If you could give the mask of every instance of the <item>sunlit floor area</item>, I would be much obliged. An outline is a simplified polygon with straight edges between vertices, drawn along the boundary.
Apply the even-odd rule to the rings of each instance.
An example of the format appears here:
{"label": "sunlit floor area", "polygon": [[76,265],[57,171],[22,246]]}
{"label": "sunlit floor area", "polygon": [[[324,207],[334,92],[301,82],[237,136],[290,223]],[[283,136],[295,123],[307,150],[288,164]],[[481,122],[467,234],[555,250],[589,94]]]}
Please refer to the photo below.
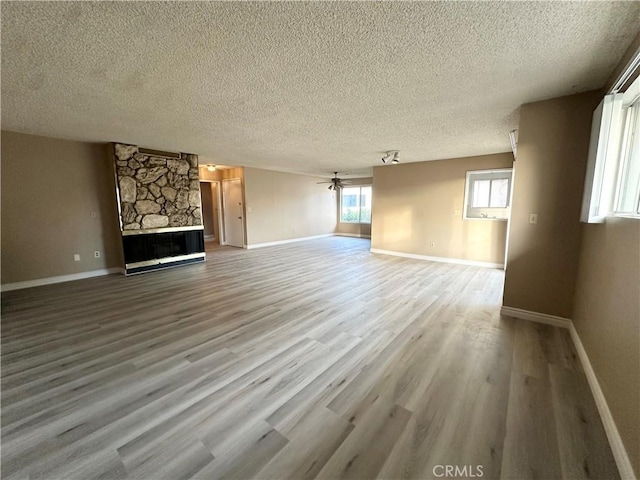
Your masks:
{"label": "sunlit floor area", "polygon": [[489,479],[613,479],[619,476],[591,393],[567,330],[499,316],[504,275],[501,270],[423,261],[370,254],[369,240],[338,236],[253,250],[217,246],[203,263],[128,277],[118,275],[2,293],[2,478],[92,479],[105,478],[177,479],[442,478],[446,471]]}

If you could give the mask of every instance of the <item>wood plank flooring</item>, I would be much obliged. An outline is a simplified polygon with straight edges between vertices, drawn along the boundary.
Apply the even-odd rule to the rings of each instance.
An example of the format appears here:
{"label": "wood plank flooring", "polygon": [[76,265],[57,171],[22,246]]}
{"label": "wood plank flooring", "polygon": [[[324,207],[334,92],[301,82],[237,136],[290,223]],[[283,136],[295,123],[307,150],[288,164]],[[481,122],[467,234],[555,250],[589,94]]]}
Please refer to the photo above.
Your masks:
{"label": "wood plank flooring", "polygon": [[504,272],[498,270],[371,255],[368,240],[337,237],[253,250],[216,247],[205,263],[132,277],[112,276],[2,293],[2,479],[223,479],[445,478],[530,479],[610,479],[619,478],[591,393],[566,330],[499,316]]}

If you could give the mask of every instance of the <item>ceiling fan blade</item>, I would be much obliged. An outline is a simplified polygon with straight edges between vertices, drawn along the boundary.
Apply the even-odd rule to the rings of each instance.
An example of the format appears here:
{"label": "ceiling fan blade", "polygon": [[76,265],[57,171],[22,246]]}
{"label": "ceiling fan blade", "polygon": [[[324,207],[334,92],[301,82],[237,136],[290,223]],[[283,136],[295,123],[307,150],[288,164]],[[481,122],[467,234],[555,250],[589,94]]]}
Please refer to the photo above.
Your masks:
{"label": "ceiling fan blade", "polygon": [[350,180],[343,180],[337,177],[338,173],[339,172],[334,172],[334,177],[329,180],[330,181],[317,182],[317,184],[330,184],[334,187],[329,189],[337,190],[336,189],[340,188],[344,185],[352,184]]}

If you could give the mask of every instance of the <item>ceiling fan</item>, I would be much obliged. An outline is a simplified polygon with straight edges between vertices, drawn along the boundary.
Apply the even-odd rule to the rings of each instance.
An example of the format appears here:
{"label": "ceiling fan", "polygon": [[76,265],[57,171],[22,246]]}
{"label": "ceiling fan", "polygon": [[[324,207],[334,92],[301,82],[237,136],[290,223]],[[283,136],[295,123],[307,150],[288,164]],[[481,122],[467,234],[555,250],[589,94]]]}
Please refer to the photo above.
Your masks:
{"label": "ceiling fan", "polygon": [[350,184],[352,182],[349,180],[343,180],[337,177],[338,173],[339,172],[334,172],[334,178],[330,179],[329,181],[317,182],[317,184],[330,184],[328,188],[330,190],[337,190],[341,188],[346,185]]}

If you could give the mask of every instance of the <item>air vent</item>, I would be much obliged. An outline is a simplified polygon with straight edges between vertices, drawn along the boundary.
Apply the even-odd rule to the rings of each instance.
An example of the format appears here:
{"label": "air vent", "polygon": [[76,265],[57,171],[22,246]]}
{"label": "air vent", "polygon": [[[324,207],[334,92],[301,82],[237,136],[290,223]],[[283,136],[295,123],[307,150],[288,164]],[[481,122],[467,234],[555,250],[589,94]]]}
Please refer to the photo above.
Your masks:
{"label": "air vent", "polygon": [[139,148],[138,151],[143,154],[155,156],[160,157],[173,158],[177,158],[177,159],[181,158],[181,154],[180,153],[161,151],[144,148]]}

